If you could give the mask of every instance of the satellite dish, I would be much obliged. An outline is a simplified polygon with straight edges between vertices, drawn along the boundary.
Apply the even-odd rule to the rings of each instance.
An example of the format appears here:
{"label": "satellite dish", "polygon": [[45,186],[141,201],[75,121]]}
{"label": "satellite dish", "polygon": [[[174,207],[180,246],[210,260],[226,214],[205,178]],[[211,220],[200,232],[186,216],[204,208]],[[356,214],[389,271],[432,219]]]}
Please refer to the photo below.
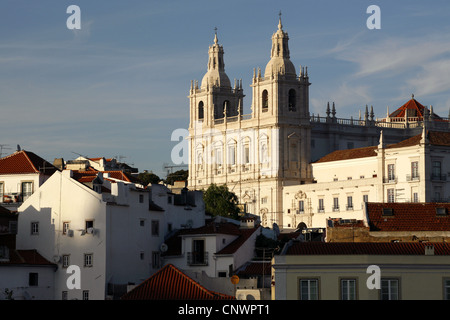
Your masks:
{"label": "satellite dish", "polygon": [[160,248],[161,252],[166,252],[168,249],[168,245],[164,243],[162,244],[161,244]]}
{"label": "satellite dish", "polygon": [[53,260],[55,263],[59,263],[61,258],[60,257],[59,255],[54,255],[53,258]]}

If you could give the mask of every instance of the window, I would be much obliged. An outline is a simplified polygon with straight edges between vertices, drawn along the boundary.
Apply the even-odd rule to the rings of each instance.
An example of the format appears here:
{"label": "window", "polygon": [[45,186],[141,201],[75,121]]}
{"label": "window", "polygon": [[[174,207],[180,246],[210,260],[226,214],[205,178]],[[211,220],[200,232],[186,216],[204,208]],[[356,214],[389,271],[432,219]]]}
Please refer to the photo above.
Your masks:
{"label": "window", "polygon": [[249,144],[245,144],[243,148],[243,160],[244,164],[249,164],[250,162],[250,149]]}
{"label": "window", "polygon": [[418,179],[419,177],[419,173],[418,162],[416,161],[412,162],[411,163],[411,179],[414,180]]}
{"label": "window", "polygon": [[354,279],[341,279],[341,299],[344,300],[356,300],[356,280]]}
{"label": "window", "polygon": [[31,195],[33,191],[32,189],[33,183],[31,182],[22,182],[22,200],[24,201],[28,199]]}
{"label": "window", "polygon": [[347,196],[347,210],[353,210],[353,200],[352,196]]}
{"label": "window", "polygon": [[140,260],[144,260],[145,255],[144,252],[141,251],[139,256],[140,258]]}
{"label": "window", "polygon": [[381,279],[381,289],[380,293],[381,297],[380,296],[381,300],[398,300],[399,298],[399,280],[397,279]]}
{"label": "window", "polygon": [[222,153],[222,149],[220,148],[216,148],[215,151],[215,160],[218,167],[222,167],[223,161]]}
{"label": "window", "polygon": [[63,229],[62,233],[65,235],[67,234],[70,226],[70,223],[68,222],[63,222]]}
{"label": "window", "polygon": [[297,162],[298,160],[298,152],[297,143],[292,143],[290,146],[290,161],[293,162]]}
{"label": "window", "polygon": [[139,223],[141,227],[145,226],[145,219],[140,219],[140,222]]}
{"label": "window", "polygon": [[261,204],[267,204],[267,202],[268,198],[266,197],[262,197],[261,200]]}
{"label": "window", "polygon": [[68,291],[62,291],[62,297],[61,295],[62,300],[68,300]]}
{"label": "window", "polygon": [[70,264],[70,255],[63,255],[62,258],[62,266],[63,268],[67,268]]}
{"label": "window", "polygon": [[84,267],[92,267],[93,265],[93,254],[91,253],[87,254],[84,254]]}
{"label": "window", "polygon": [[193,251],[188,254],[188,265],[207,265],[208,263],[208,256],[206,251],[205,253],[205,240],[201,239],[193,239],[192,246],[192,250]]}
{"label": "window", "polygon": [[318,300],[318,280],[316,279],[301,279],[300,282],[300,300]]}
{"label": "window", "polygon": [[167,199],[167,203],[170,204],[172,203],[172,196],[169,195]]}
{"label": "window", "polygon": [[236,163],[236,148],[235,144],[232,144],[228,146],[228,164],[231,165],[235,165]]}
{"label": "window", "polygon": [[391,203],[395,202],[395,190],[392,188],[388,189],[387,190],[387,199],[389,203]]}
{"label": "window", "polygon": [[18,222],[16,221],[9,221],[9,233],[12,234],[17,234],[18,226]]}
{"label": "window", "polygon": [[318,200],[318,212],[324,212],[324,199],[322,198]]}
{"label": "window", "polygon": [[444,279],[444,284],[443,282],[444,290],[444,300],[450,300],[450,279]]}
{"label": "window", "polygon": [[167,231],[170,232],[173,230],[173,226],[172,223],[168,223],[167,226]]}
{"label": "window", "polygon": [[364,195],[363,196],[363,201],[364,203],[368,202],[368,195],[366,194]]}
{"label": "window", "polygon": [[226,277],[227,276],[227,272],[225,271],[219,271],[218,273],[218,277]]}
{"label": "window", "polygon": [[31,222],[31,235],[38,235],[39,233],[39,222]]}
{"label": "window", "polygon": [[339,211],[339,199],[338,197],[334,197],[333,200],[333,211]]}
{"label": "window", "polygon": [[289,111],[296,111],[296,91],[294,89],[290,89],[288,95],[289,95],[288,100],[288,107]]}
{"label": "window", "polygon": [[441,162],[439,161],[433,161],[432,164],[432,179],[440,179],[441,177]]}
{"label": "window", "polygon": [[152,268],[156,269],[159,268],[160,268],[160,252],[156,251],[153,251],[152,254]]}
{"label": "window", "polygon": [[303,213],[304,211],[304,201],[302,200],[300,201],[299,202],[299,212]]}
{"label": "window", "polygon": [[159,220],[152,220],[151,225],[151,230],[152,236],[159,236]]}
{"label": "window", "polygon": [[388,181],[394,181],[395,179],[395,165],[393,164],[389,164],[388,167]]}
{"label": "window", "polygon": [[441,198],[442,192],[442,187],[440,186],[436,186],[438,187],[434,187],[434,199],[432,199],[436,202],[438,202],[442,200]]}
{"label": "window", "polygon": [[32,286],[38,286],[38,273],[29,273],[29,284],[30,288]]}
{"label": "window", "polygon": [[264,90],[262,94],[262,112],[267,112],[268,110],[268,91],[266,90]]}
{"label": "window", "polygon": [[82,300],[89,300],[89,291],[87,290],[83,290],[82,295]]}
{"label": "window", "polygon": [[2,182],[0,182],[0,203],[4,201],[3,199],[4,195],[4,183]]}
{"label": "window", "polygon": [[419,202],[419,197],[417,192],[414,192],[413,195],[413,202]]}
{"label": "window", "polygon": [[139,203],[143,203],[144,201],[144,195],[143,194],[139,194]]}
{"label": "window", "polygon": [[201,120],[204,118],[204,103],[201,101],[200,100],[198,107],[198,119]]}
{"label": "window", "polygon": [[92,220],[86,220],[85,223],[85,231],[88,232],[88,230],[92,230],[94,226],[94,221]]}

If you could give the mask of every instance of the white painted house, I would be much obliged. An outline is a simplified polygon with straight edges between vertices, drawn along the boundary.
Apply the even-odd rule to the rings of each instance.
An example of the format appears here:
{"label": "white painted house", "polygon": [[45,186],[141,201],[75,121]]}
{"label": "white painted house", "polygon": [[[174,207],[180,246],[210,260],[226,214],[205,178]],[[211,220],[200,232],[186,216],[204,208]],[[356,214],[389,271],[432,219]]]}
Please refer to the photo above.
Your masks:
{"label": "white painted house", "polygon": [[286,210],[284,214],[288,227],[326,228],[327,218],[357,219],[364,220],[364,202],[448,202],[450,198],[450,181],[448,177],[450,173],[450,133],[423,130],[423,133],[395,144],[387,145],[383,142],[383,134],[380,135],[380,144],[376,146],[336,151],[329,154],[312,164],[312,172],[316,183],[283,187],[284,195],[283,199]]}
{"label": "white painted house", "polygon": [[[56,173],[41,186],[19,209],[17,249],[36,249],[46,258],[57,263],[58,269],[55,273],[54,287],[55,299],[110,299],[119,297],[126,292],[127,285],[140,283],[160,268],[160,247],[167,232],[189,222],[194,228],[204,224],[204,207],[200,193],[188,193],[187,201],[179,205],[170,190],[161,185],[142,188],[134,184],[109,177],[107,172],[83,176],[83,172],[66,170]],[[80,270],[80,289],[71,289],[67,284],[68,277],[67,268],[72,265],[78,266]]]}
{"label": "white painted house", "polygon": [[29,151],[21,150],[17,151],[0,159],[0,204],[13,212],[34,192],[58,169],[54,166],[34,153]]}

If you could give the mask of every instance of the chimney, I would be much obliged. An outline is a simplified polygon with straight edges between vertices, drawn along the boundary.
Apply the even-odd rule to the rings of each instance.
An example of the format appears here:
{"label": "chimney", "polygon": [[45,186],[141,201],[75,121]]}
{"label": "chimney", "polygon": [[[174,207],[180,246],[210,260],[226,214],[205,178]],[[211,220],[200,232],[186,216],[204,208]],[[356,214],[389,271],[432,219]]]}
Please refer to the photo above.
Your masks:
{"label": "chimney", "polygon": [[425,245],[425,255],[434,255],[434,246],[432,245]]}

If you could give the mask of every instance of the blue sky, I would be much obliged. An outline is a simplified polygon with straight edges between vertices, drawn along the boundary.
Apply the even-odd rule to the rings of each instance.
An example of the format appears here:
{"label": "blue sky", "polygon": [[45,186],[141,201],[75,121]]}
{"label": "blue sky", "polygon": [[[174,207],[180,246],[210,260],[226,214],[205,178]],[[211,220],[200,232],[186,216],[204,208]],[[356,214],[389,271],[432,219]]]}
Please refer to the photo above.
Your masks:
{"label": "blue sky", "polygon": [[[410,99],[412,92],[423,105],[432,105],[435,112],[444,117],[448,116],[450,105],[450,1],[266,1],[262,0],[220,1],[151,1],[23,0],[0,0],[0,144],[10,146],[3,153],[12,153],[18,144],[24,149],[33,151],[52,163],[54,158],[75,159],[78,154],[109,157],[122,156],[124,161],[143,170],[150,170],[163,177],[162,163],[171,163],[170,153],[175,144],[170,138],[175,128],[188,128],[189,102],[187,97],[191,80],[201,80],[206,70],[208,46],[213,43],[214,27],[218,28],[219,43],[224,46],[226,71],[230,79],[242,79],[245,92],[244,109],[248,114],[252,100],[250,83],[254,67],[264,69],[270,57],[271,37],[278,25],[278,13],[281,9],[284,29],[289,33],[291,59],[295,66],[308,66],[310,81],[310,113],[325,115],[326,102],[336,102],[337,117],[355,117],[368,105],[373,105],[376,117],[385,117],[388,107],[392,111]],[[66,8],[73,3],[81,8],[81,30],[68,30]],[[381,30],[369,30],[366,25],[368,5],[379,5],[381,12]]]}

